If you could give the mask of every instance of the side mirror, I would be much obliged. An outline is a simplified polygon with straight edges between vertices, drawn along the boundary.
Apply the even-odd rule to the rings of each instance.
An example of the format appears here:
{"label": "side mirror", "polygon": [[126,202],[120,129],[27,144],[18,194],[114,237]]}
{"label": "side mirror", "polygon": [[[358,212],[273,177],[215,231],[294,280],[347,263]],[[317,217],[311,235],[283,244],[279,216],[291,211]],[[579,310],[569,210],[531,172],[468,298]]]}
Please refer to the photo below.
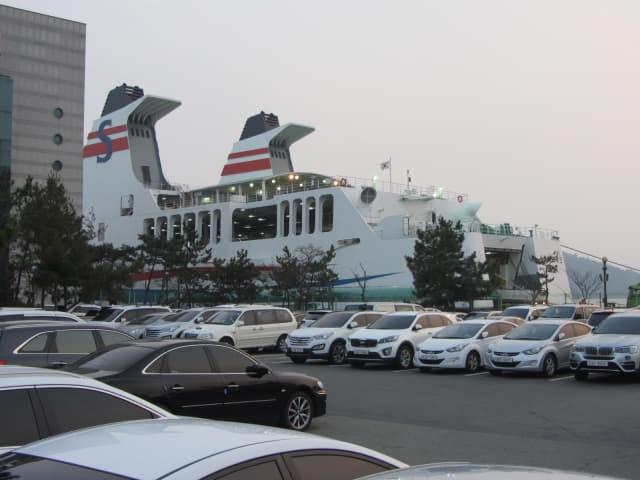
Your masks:
{"label": "side mirror", "polygon": [[352,321],[348,326],[349,329],[353,329],[358,327],[358,323],[354,321]]}
{"label": "side mirror", "polygon": [[197,324],[202,323],[202,319],[200,318],[198,318],[194,320],[194,323]]}
{"label": "side mirror", "polygon": [[422,329],[423,328],[422,325],[418,324],[416,324],[413,328],[414,331],[418,331]]}
{"label": "side mirror", "polygon": [[481,335],[481,339],[482,337],[483,339],[488,337],[489,334],[488,331],[483,331]]}
{"label": "side mirror", "polygon": [[266,366],[262,364],[254,364],[247,367],[246,370],[247,375],[254,377],[260,378],[269,373],[269,368]]}
{"label": "side mirror", "polygon": [[566,336],[566,334],[564,333],[559,333],[557,337],[557,341],[563,340]]}
{"label": "side mirror", "polygon": [[244,320],[239,320],[236,322],[236,326],[241,327],[239,326],[244,326],[245,324]]}

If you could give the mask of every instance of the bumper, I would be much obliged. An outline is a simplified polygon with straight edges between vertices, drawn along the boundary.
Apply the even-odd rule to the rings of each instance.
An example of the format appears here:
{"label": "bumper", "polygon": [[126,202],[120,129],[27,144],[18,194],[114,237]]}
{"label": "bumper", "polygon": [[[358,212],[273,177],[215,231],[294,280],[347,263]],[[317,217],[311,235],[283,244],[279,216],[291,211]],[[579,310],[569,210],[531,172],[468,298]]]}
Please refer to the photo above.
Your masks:
{"label": "bumper", "polygon": [[466,365],[465,364],[467,353],[465,350],[460,352],[443,354],[423,354],[419,352],[414,356],[414,365],[419,368],[431,368],[454,369],[464,369]]}
{"label": "bumper", "polygon": [[640,356],[636,354],[616,354],[606,357],[594,357],[574,352],[570,356],[570,367],[573,371],[613,373],[624,374],[631,374],[640,371]]}
{"label": "bumper", "polygon": [[347,357],[347,362],[365,362],[388,363],[393,363],[396,357],[397,345],[393,344],[383,344],[375,347],[365,348],[348,346]]}
{"label": "bumper", "polygon": [[314,417],[322,416],[326,414],[327,408],[327,396],[325,391],[321,393],[316,393],[314,396]]}
{"label": "bumper", "polygon": [[544,357],[544,354],[529,355],[521,354],[510,357],[498,357],[488,353],[485,360],[485,369],[491,370],[541,372],[542,370],[542,361]]}
{"label": "bumper", "polygon": [[322,359],[328,359],[329,354],[329,350],[328,345],[324,344],[319,344],[315,345],[311,345],[303,347],[297,347],[287,346],[286,355],[291,358],[300,358],[311,359],[315,358]]}

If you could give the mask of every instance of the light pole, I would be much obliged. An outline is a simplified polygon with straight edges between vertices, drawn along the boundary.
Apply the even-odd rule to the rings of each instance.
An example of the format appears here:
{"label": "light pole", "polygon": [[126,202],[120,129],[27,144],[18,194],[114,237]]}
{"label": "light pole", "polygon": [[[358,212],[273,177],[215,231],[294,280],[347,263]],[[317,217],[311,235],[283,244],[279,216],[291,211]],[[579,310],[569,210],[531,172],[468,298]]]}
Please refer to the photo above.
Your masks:
{"label": "light pole", "polygon": [[603,270],[603,274],[600,277],[603,282],[603,298],[604,308],[606,308],[608,303],[607,296],[607,282],[608,278],[607,269],[607,257],[602,257]]}

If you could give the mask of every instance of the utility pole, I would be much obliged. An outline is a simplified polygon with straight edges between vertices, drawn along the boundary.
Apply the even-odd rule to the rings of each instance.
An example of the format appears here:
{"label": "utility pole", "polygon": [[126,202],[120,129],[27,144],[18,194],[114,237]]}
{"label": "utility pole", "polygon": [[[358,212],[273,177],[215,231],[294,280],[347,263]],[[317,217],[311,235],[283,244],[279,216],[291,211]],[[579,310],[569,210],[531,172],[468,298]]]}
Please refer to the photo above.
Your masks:
{"label": "utility pole", "polygon": [[603,300],[604,308],[606,308],[608,303],[607,294],[607,282],[608,278],[607,269],[607,262],[608,260],[606,256],[602,258],[603,269],[603,273],[604,274],[600,275],[600,278],[603,282]]}

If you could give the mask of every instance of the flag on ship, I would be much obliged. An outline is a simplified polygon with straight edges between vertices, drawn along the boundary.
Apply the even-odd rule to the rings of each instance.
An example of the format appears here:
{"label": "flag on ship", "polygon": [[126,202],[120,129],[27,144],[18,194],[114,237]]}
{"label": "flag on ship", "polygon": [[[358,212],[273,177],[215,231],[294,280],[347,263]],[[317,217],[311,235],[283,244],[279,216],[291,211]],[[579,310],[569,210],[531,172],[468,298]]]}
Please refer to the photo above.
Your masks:
{"label": "flag on ship", "polygon": [[381,170],[390,169],[391,167],[391,159],[381,163],[380,166]]}

